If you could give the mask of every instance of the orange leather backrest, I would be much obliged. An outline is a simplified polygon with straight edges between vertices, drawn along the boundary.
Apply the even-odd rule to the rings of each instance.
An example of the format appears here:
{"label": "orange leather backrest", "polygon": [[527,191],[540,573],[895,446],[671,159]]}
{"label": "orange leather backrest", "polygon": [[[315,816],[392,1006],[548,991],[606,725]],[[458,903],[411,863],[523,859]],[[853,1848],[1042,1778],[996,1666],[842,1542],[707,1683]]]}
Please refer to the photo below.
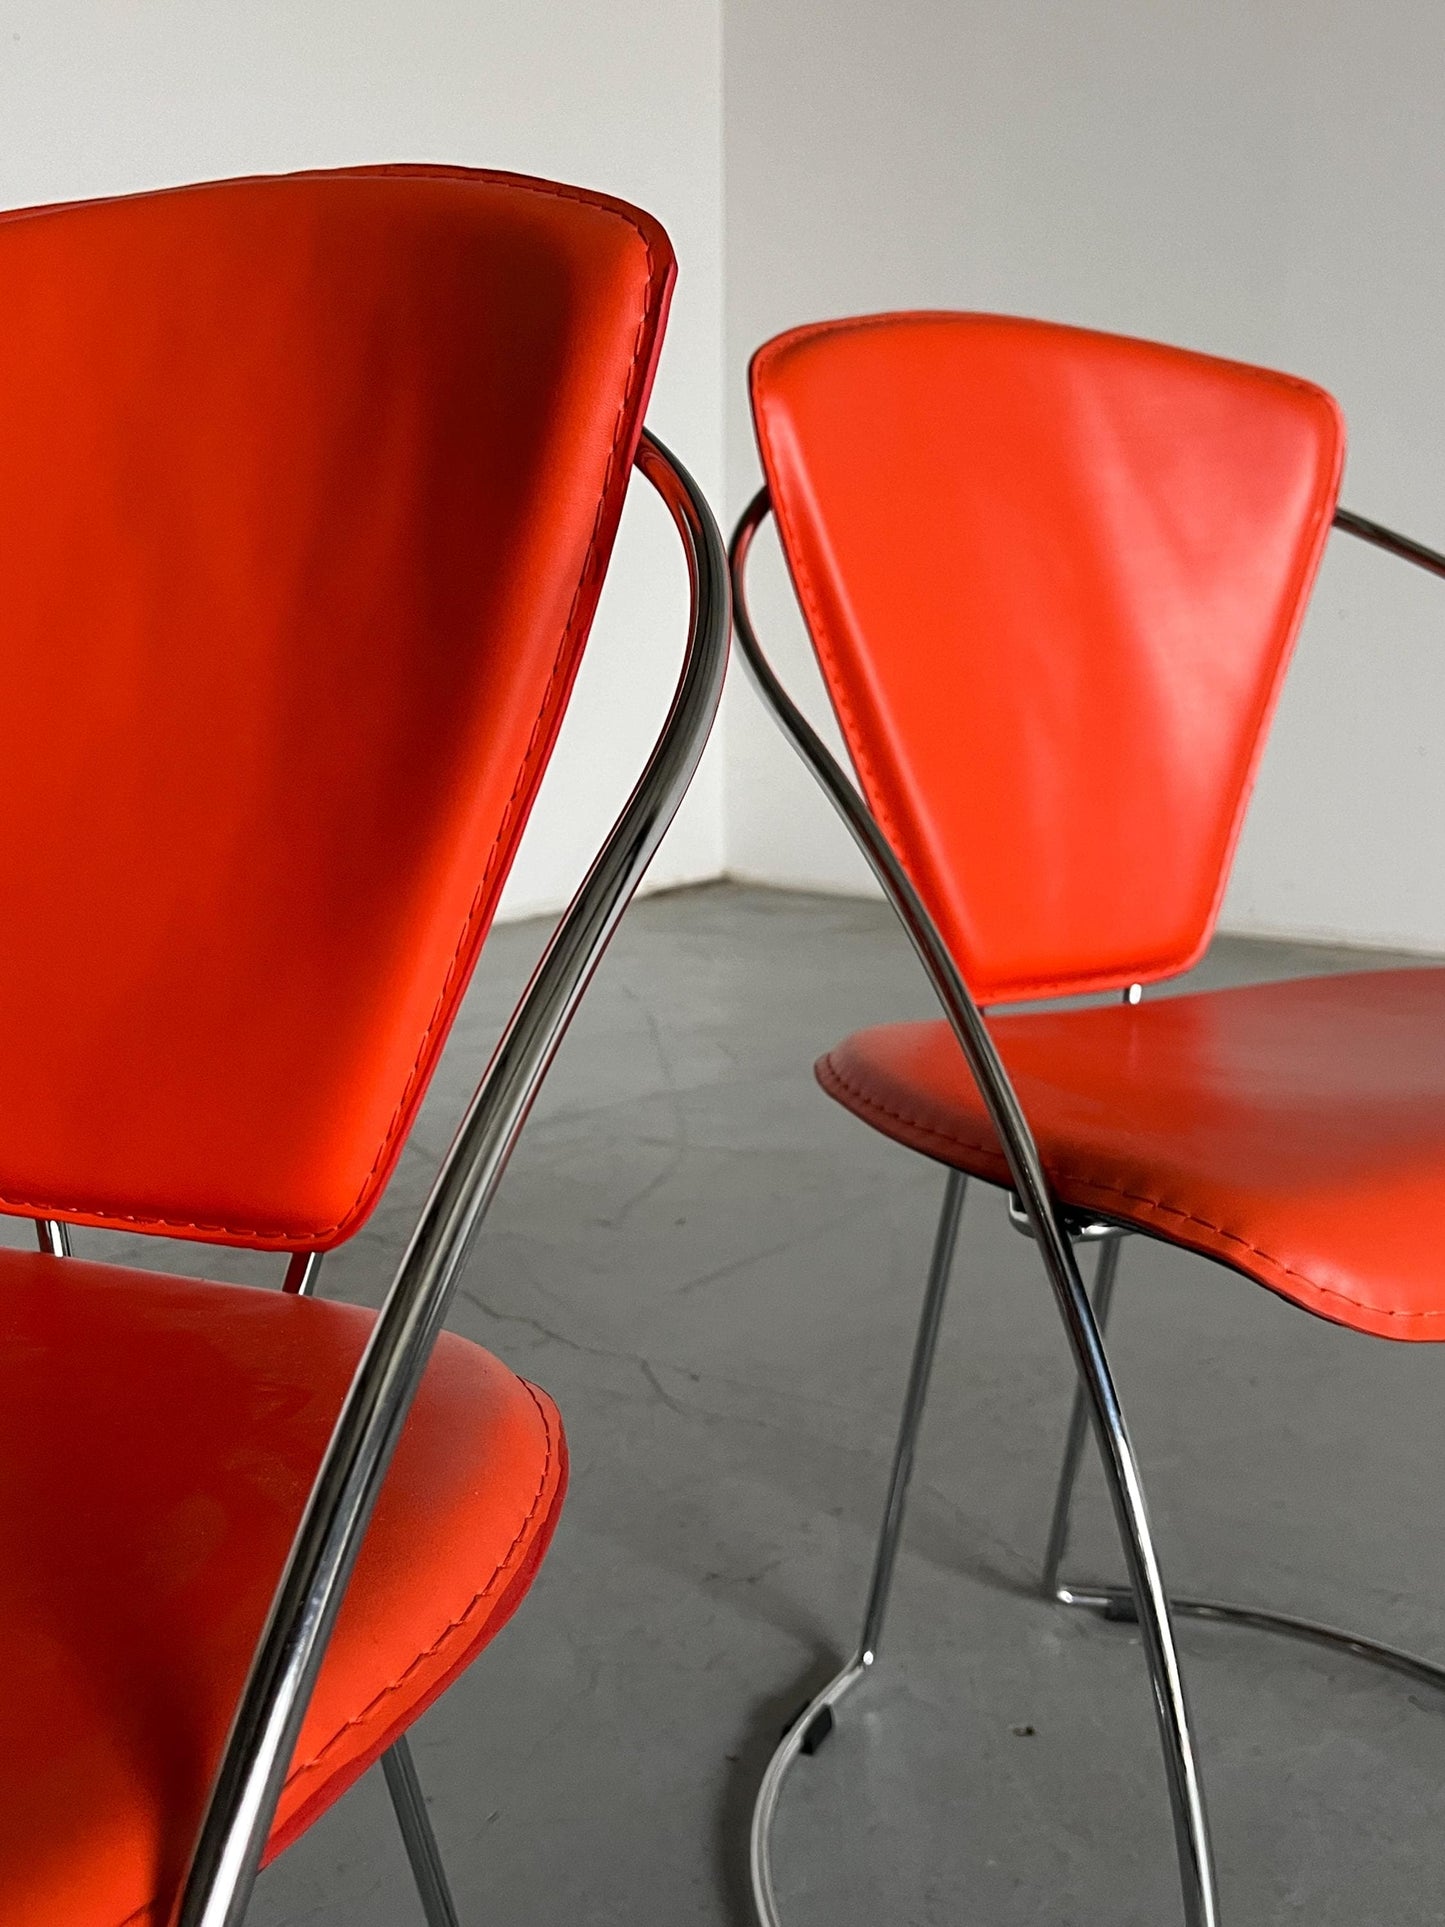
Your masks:
{"label": "orange leather backrest", "polygon": [[0,1208],[225,1241],[319,1248],[341,1240],[368,1212],[400,1151],[487,929],[561,719],[619,519],[672,285],[673,255],[655,221],[606,198],[523,178],[423,166],[253,179],[9,216],[0,229]]}
{"label": "orange leather backrest", "polygon": [[765,345],[751,367],[755,423],[785,553],[841,726],[867,798],[977,997],[990,1003],[1155,979],[1188,968],[1208,942],[1271,709],[1329,528],[1343,455],[1343,425],[1328,395],[1296,379],[1174,349],[1060,326],[972,314],[902,314],[800,328]]}

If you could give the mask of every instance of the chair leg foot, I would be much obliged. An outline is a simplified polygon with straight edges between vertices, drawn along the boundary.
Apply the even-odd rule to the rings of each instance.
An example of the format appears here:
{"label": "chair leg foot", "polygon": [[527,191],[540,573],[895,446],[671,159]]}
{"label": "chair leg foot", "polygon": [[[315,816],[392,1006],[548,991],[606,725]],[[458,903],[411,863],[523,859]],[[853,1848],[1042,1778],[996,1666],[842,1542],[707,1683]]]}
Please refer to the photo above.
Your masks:
{"label": "chair leg foot", "polygon": [[408,1741],[403,1734],[382,1757],[382,1767],[419,1896],[427,1927],[460,1927]]}
{"label": "chair leg foot", "polygon": [[812,1702],[802,1702],[780,1730],[779,1740],[786,1739],[796,1726],[806,1721],[799,1749],[805,1756],[812,1757],[819,1751],[832,1732],[835,1722],[830,1705],[808,1718]]}
{"label": "chair leg foot", "polygon": [[800,1749],[805,1756],[812,1757],[819,1751],[834,1729],[835,1721],[831,1706],[826,1706],[809,1721],[803,1732]]}

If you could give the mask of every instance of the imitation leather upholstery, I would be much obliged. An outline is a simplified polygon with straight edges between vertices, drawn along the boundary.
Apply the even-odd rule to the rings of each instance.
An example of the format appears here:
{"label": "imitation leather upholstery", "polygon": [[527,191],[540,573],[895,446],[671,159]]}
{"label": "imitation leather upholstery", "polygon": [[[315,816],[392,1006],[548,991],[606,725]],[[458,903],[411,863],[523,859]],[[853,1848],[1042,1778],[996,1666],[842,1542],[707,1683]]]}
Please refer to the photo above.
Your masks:
{"label": "imitation leather upholstery", "polygon": [[[1207,1254],[1320,1316],[1365,1332],[1398,1339],[1445,1339],[1445,1288],[1439,1234],[1445,1197],[1445,969],[1414,969],[1306,979],[1074,1011],[993,1016],[989,1025],[1037,1141],[1050,1181],[1063,1202]],[[880,1131],[934,1158],[996,1183],[1008,1182],[1003,1155],[950,1028],[937,1022],[886,1026],[851,1036],[820,1061],[817,1074],[827,1092]]]}
{"label": "imitation leather upholstery", "polygon": [[[0,1703],[0,1919],[9,1927],[167,1927],[197,1834],[207,1793],[288,1545],[374,1316],[341,1304],[5,1250],[0,1253],[0,1633],[6,1668]],[[553,1404],[472,1343],[445,1333],[438,1342],[390,1470],[306,1718],[270,1841],[273,1854],[329,1805],[495,1634],[523,1593],[551,1535],[566,1481],[564,1440]]]}
{"label": "imitation leather upholstery", "polygon": [[7,216],[0,220],[0,915],[0,1209],[235,1243],[321,1249],[344,1239],[373,1206],[401,1149],[483,940],[560,723],[617,525],[661,337],[674,260],[658,224],[618,202],[541,182],[441,168],[393,168],[242,181]]}
{"label": "imitation leather upholstery", "polygon": [[902,314],[804,327],[768,343],[752,363],[752,396],[760,448],[785,553],[850,754],[868,801],[978,999],[989,1003],[1157,979],[1191,965],[1210,937],[1264,732],[1331,520],[1342,462],[1342,423],[1328,395],[1298,380],[1170,348],[1047,324],[968,314]]}

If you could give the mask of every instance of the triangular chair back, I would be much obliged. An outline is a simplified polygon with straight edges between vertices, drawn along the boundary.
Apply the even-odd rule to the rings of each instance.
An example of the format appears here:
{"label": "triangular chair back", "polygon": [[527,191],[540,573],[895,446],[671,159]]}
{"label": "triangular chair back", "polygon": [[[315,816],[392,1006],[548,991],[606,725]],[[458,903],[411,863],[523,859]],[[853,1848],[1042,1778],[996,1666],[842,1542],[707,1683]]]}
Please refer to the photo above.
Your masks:
{"label": "triangular chair back", "polygon": [[976,997],[988,1003],[1146,982],[1187,969],[1210,939],[1262,742],[1332,518],[1343,456],[1343,426],[1331,397],[1306,382],[1185,351],[1062,326],[982,314],[893,314],[799,328],[765,345],[751,367],[755,424],[783,547],[841,727],[867,800]]}
{"label": "triangular chair back", "polygon": [[0,986],[0,1209],[210,1240],[318,1250],[345,1238],[369,1213],[400,1151],[487,931],[559,726],[598,595],[641,429],[673,276],[672,250],[658,225],[619,202],[516,177],[440,167],[397,167],[227,182],[0,219],[0,670],[6,690],[0,817],[0,896],[7,936]]}

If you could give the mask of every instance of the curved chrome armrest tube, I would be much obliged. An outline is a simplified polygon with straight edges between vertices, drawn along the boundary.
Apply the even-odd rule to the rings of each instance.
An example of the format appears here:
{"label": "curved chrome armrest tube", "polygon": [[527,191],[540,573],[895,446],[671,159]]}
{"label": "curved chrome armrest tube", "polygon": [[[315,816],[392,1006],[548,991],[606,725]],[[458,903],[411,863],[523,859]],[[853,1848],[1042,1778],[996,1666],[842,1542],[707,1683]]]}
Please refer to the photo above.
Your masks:
{"label": "curved chrome armrest tube", "polygon": [[729,587],[723,540],[696,483],[659,442],[644,434],[636,465],[665,500],[686,550],[691,588],[691,621],[684,667],[671,709],[638,784],[560,923],[506,1028],[442,1165],[348,1392],[290,1553],[231,1731],[186,1887],[178,1927],[235,1927],[244,1914],[317,1671],[384,1474],[470,1248],[548,1067],[614,929],[681,801],[702,754],[719,702],[728,653]]}
{"label": "curved chrome armrest tube", "polygon": [[[734,628],[744,664],[769,708],[840,815],[900,919],[940,1001],[983,1098],[1008,1163],[1015,1198],[1054,1280],[1078,1279],[1064,1221],[1053,1200],[1033,1137],[981,1013],[918,894],[857,790],[777,678],[760,647],[745,599],[745,569],[752,541],[772,507],[766,487],[751,500],[734,533],[730,550]],[[1070,1333],[1079,1344],[1098,1346],[1091,1321]]]}
{"label": "curved chrome armrest tube", "polygon": [[857,790],[777,678],[763,654],[751,621],[744,594],[746,562],[754,537],[772,507],[766,487],[753,498],[734,533],[730,554],[733,583],[733,621],[743,662],[763,698],[837,811],[886,893],[926,971],[969,1064],[1002,1145],[1019,1202],[1042,1247],[1067,1262],[1067,1242],[1052,1202],[1036,1147],[980,1011],[911,882]]}
{"label": "curved chrome armrest tube", "polygon": [[1398,533],[1379,523],[1338,506],[1333,519],[1335,527],[1437,576],[1445,577],[1445,555]]}
{"label": "curved chrome armrest tube", "polygon": [[[1167,1774],[1187,1927],[1216,1927],[1217,1909],[1208,1829],[1165,1590],[1153,1545],[1138,1468],[1097,1322],[1079,1271],[1064,1215],[1053,1198],[1035,1142],[984,1019],[924,905],[858,791],[775,676],[758,643],[745,598],[745,568],[752,541],[772,506],[765,486],[744,510],[730,545],[735,636],[746,667],[767,706],[837,811],[884,890],[931,981],[993,1123],[1021,1212],[1040,1253],[1068,1339],[1104,1461],[1138,1612]],[[767,1865],[767,1832],[785,1762],[765,1782],[766,1818],[753,1827],[754,1900],[766,1927],[776,1920]],[[852,1681],[844,1673],[834,1685],[841,1694]]]}

